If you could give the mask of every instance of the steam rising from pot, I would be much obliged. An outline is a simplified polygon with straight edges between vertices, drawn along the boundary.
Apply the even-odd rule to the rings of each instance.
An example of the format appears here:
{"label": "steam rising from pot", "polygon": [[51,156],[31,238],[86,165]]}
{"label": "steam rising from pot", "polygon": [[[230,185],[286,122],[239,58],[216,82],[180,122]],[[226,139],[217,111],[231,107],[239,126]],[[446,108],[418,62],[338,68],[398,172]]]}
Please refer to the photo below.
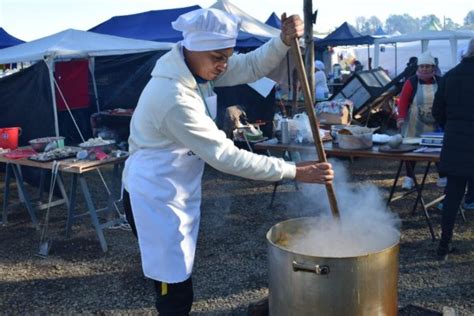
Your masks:
{"label": "steam rising from pot", "polygon": [[308,225],[297,232],[288,236],[285,242],[287,248],[294,252],[306,255],[326,257],[352,257],[380,251],[397,243],[400,236],[400,221],[397,215],[391,212],[386,206],[380,191],[376,186],[365,183],[349,184],[347,173],[345,168],[341,162],[331,160],[336,175],[334,186],[341,216],[339,220],[332,218],[324,186],[308,185],[302,185],[302,191],[306,198],[312,201],[311,204],[323,210],[322,214],[314,214],[318,216],[316,220],[308,220]]}

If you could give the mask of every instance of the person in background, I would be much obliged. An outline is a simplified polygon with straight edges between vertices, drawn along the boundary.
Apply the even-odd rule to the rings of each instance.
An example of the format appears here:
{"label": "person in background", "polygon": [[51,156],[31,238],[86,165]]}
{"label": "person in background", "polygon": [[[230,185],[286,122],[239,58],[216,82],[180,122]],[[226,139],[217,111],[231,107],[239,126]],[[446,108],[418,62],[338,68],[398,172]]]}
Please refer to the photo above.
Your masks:
{"label": "person in background", "polygon": [[450,246],[456,217],[468,185],[468,192],[465,198],[464,207],[474,209],[474,203],[474,128],[474,39],[471,39],[467,50],[459,64],[445,74],[436,93],[432,110],[433,116],[437,122],[445,127],[444,138],[440,159],[440,170],[447,175],[446,197],[443,203],[442,218],[442,235],[437,250],[437,254],[440,259],[446,259],[449,253],[455,251]]}
{"label": "person in background", "polygon": [[[402,89],[398,103],[398,109],[397,126],[401,131],[403,137],[418,137],[423,133],[436,131],[435,121],[432,115],[432,107],[435,94],[437,90],[440,77],[435,75],[435,61],[430,52],[425,52],[418,57],[418,66],[416,74],[408,78],[405,82]],[[414,184],[414,172],[415,162],[406,162],[407,172],[407,176],[403,179],[402,188],[407,189],[413,188]]]}
{"label": "person in background", "polygon": [[410,57],[403,72],[404,76],[404,82],[408,80],[408,78],[409,78],[415,75],[418,69],[418,58],[414,56]]}
{"label": "person in background", "polygon": [[148,83],[141,94],[130,124],[130,155],[125,164],[123,175],[125,211],[130,224],[136,228],[144,275],[154,281],[157,296],[156,307],[160,315],[188,315],[192,307],[193,297],[192,274],[200,220],[201,190],[201,180],[205,163],[223,172],[257,180],[278,181],[282,179],[291,179],[311,183],[331,183],[334,175],[331,165],[327,163],[305,162],[294,164],[281,159],[254,154],[246,150],[239,150],[215,124],[216,110],[216,96],[213,91],[214,86],[230,86],[254,81],[268,74],[286,55],[292,42],[303,34],[303,21],[296,15],[287,18],[283,13],[281,34],[250,53],[233,55],[240,22],[238,18],[220,10],[210,8],[192,11],[180,16],[172,24],[173,28],[183,33],[183,40],[158,60]]}
{"label": "person in background", "polygon": [[361,62],[358,60],[354,60],[353,65],[353,72],[355,73],[359,72],[363,70],[363,66]]}
{"label": "person in background", "polygon": [[315,80],[314,78],[315,85],[315,99],[316,101],[327,100],[329,96],[329,92],[325,70],[325,66],[323,62],[319,60],[315,60]]}

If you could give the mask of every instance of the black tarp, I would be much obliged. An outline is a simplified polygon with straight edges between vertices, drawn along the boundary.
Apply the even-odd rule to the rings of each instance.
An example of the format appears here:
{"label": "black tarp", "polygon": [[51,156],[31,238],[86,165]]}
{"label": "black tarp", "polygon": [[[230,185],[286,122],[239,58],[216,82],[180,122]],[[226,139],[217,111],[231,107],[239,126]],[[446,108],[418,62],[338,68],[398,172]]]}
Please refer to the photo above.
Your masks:
{"label": "black tarp", "polygon": [[17,126],[22,128],[22,133],[19,139],[20,145],[26,145],[30,139],[45,136],[49,136],[54,135],[54,118],[52,104],[48,70],[45,62],[39,62],[32,66],[21,71],[0,79],[0,127],[13,127]]}
{"label": "black tarp", "polygon": [[95,75],[98,92],[100,108],[103,110],[118,108],[134,108],[143,89],[151,77],[151,72],[154,67],[156,62],[166,51],[158,51],[146,53],[101,57],[96,58],[95,67]]}
{"label": "black tarp", "polygon": [[[38,62],[32,66],[12,75],[0,79],[0,127],[7,127],[20,126],[23,131],[20,137],[20,145],[26,145],[30,139],[54,135],[54,118],[48,69],[44,62]],[[131,54],[116,56],[97,57],[95,61],[95,74],[101,110],[116,108],[135,108],[140,94],[150,77],[151,72],[157,59],[166,52],[163,51]],[[85,139],[92,136],[90,121],[91,114],[97,111],[92,81],[89,80],[90,107],[83,109],[71,111]],[[82,141],[68,111],[58,112],[60,135],[66,137],[66,144],[78,143]]]}

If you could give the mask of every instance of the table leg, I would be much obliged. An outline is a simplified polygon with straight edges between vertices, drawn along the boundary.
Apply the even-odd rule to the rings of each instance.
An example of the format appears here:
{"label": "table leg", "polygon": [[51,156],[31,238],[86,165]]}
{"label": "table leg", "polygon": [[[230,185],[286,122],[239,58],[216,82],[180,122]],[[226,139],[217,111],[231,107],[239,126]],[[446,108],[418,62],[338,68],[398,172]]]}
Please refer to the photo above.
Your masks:
{"label": "table leg", "polygon": [[68,211],[68,215],[66,227],[66,237],[69,238],[72,226],[74,222],[75,212],[75,203],[77,187],[77,180],[78,176],[77,174],[73,174],[72,179],[70,195],[69,200]]}
{"label": "table leg", "polygon": [[33,223],[33,224],[38,231],[39,227],[38,222],[36,217],[36,213],[31,203],[31,199],[26,191],[26,190],[23,184],[23,179],[21,173],[21,167],[17,165],[12,165],[13,172],[17,180],[17,184],[19,188],[20,194],[23,196],[25,204],[30,216]]}
{"label": "table leg", "polygon": [[389,197],[387,201],[387,206],[391,203],[393,196],[401,171],[402,167],[403,167],[404,161],[400,161],[398,169],[392,186],[391,189]]}
{"label": "table leg", "polygon": [[57,176],[56,184],[58,187],[61,193],[62,197],[65,202],[68,209],[69,209],[69,201],[64,184],[64,181],[61,173],[60,172]]}
{"label": "table leg", "polygon": [[10,178],[10,169],[11,165],[7,162],[5,169],[5,173],[4,192],[3,208],[2,215],[2,221],[3,225],[7,225],[8,209],[8,204],[10,189],[9,190]]}
{"label": "table leg", "polygon": [[[416,198],[415,203],[412,210],[412,214],[414,214],[416,210],[418,204],[422,198],[422,194],[421,194],[424,187],[425,182],[431,165],[431,162],[428,162],[423,176],[421,184],[418,184],[415,176],[414,179],[414,183],[417,194]],[[423,203],[424,205],[424,201],[422,201]]]}
{"label": "table leg", "polygon": [[85,179],[82,175],[79,175],[79,181],[84,197],[85,198],[91,220],[94,227],[98,236],[101,247],[104,252],[108,251],[107,250],[107,244],[104,237],[101,225],[100,225],[95,206],[94,205],[91,194],[88,187],[87,183]]}
{"label": "table leg", "polygon": [[274,186],[272,194],[270,203],[269,207],[270,209],[273,208],[273,205],[277,189],[280,183],[280,181],[274,183]]}
{"label": "table leg", "polygon": [[412,214],[414,214],[416,210],[417,204],[421,201],[422,208],[423,210],[423,214],[428,225],[429,230],[433,241],[437,240],[436,239],[436,236],[433,228],[431,222],[427,208],[422,197],[422,193],[427,176],[428,173],[432,162],[428,162],[427,166],[424,173],[421,184],[419,186],[415,178],[415,187],[417,191],[417,195],[414,206],[412,212]]}
{"label": "table leg", "polygon": [[43,194],[44,190],[45,174],[47,170],[45,169],[41,169],[40,172],[40,180],[38,190],[38,200],[41,201],[42,199]]}

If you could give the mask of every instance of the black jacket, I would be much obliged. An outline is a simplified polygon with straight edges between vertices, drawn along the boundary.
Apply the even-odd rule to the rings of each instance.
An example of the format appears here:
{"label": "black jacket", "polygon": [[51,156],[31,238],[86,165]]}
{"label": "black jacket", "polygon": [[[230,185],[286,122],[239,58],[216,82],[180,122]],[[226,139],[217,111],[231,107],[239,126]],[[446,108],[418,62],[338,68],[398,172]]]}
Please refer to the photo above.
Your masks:
{"label": "black jacket", "polygon": [[440,171],[449,175],[468,177],[474,177],[474,57],[464,58],[462,62],[445,74],[441,81],[437,91],[432,109],[433,116],[438,123],[445,127],[444,141],[441,156]]}

